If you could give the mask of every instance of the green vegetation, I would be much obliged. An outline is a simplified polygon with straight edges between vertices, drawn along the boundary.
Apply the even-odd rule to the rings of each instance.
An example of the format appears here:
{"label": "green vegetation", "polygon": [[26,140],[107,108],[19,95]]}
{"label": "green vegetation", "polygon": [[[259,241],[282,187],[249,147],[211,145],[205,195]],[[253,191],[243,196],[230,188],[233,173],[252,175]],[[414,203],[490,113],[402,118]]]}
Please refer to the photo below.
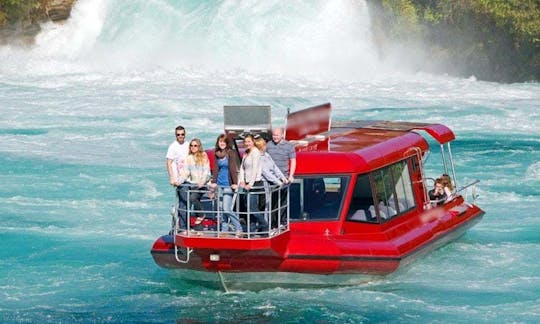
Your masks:
{"label": "green vegetation", "polygon": [[5,27],[19,23],[25,21],[33,21],[37,19],[41,16],[42,1],[38,0],[0,0],[0,27]]}
{"label": "green vegetation", "polygon": [[479,79],[508,82],[540,80],[540,3],[536,0],[457,0],[447,1],[425,0],[368,0],[373,21],[375,36],[383,56],[396,43],[404,43],[424,47],[428,53],[427,57],[430,62],[418,68],[426,70],[437,70],[436,66],[445,66],[443,71],[463,76],[475,75]]}

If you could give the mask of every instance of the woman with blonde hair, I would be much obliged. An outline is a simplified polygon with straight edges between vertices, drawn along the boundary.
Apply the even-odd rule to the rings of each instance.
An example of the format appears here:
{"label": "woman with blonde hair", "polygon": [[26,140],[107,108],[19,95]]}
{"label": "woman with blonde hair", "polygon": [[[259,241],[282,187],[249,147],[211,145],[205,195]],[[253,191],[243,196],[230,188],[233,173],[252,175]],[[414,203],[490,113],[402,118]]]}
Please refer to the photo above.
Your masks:
{"label": "woman with blonde hair", "polygon": [[440,177],[442,185],[443,185],[444,192],[446,196],[446,202],[451,201],[454,197],[454,187],[452,183],[452,181],[449,175],[447,174],[442,174],[442,176]]}
{"label": "woman with blonde hair", "polygon": [[268,222],[265,220],[264,213],[260,212],[258,207],[259,197],[261,196],[260,192],[263,186],[260,161],[261,155],[260,151],[254,145],[254,137],[252,134],[248,134],[244,139],[244,145],[246,149],[241,163],[239,177],[239,187],[247,191],[249,211],[250,218],[248,224],[255,220],[258,222],[258,228],[260,232],[268,232]]}
{"label": "woman with blonde hair", "polygon": [[[195,138],[190,141],[189,148],[189,152],[180,175],[181,181],[190,185],[190,193],[189,200],[196,211],[202,211],[201,199],[205,192],[204,191],[206,185],[208,184],[211,177],[209,159],[202,146],[200,139]],[[197,225],[201,223],[204,218],[204,216],[201,212],[196,213],[197,219],[195,223]]]}

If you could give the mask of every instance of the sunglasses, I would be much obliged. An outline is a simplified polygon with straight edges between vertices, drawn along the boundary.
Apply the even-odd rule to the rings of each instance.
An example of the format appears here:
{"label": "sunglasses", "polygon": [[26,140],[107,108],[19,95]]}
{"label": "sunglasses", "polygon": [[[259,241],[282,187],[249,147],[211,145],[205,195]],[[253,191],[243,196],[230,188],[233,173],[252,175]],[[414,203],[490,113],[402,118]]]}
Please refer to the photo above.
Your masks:
{"label": "sunglasses", "polygon": [[176,133],[177,138],[179,136],[185,136],[185,133]]}
{"label": "sunglasses", "polygon": [[200,145],[196,144],[190,144],[190,147],[197,147]]}

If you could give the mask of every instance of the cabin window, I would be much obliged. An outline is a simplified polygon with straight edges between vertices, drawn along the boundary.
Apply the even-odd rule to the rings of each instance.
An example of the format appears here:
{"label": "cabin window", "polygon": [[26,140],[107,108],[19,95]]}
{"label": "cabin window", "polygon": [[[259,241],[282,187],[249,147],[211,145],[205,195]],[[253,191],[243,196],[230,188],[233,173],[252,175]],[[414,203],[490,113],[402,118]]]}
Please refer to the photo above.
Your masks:
{"label": "cabin window", "polygon": [[[389,199],[390,204],[394,204],[396,209],[399,213],[410,210],[415,207],[415,204],[413,192],[411,179],[408,167],[406,161],[402,161],[402,162],[392,165],[393,170],[394,188],[397,199],[395,199],[392,195]],[[415,159],[417,157],[412,157]]]}
{"label": "cabin window", "polygon": [[366,222],[377,223],[378,221],[373,202],[373,193],[369,174],[360,174],[357,178],[347,216],[347,220],[354,221],[361,221]]}
{"label": "cabin window", "polygon": [[410,175],[407,161],[402,161],[373,172],[373,178],[375,190],[376,203],[375,208],[382,222],[390,219],[404,212],[409,210],[415,206]]}
{"label": "cabin window", "polygon": [[344,194],[346,190],[349,179],[347,176],[319,176],[315,177],[310,177],[296,178],[294,183],[290,186],[290,218],[294,220],[333,220],[338,219],[341,210]]}
{"label": "cabin window", "polygon": [[352,197],[347,217],[348,221],[358,221],[374,223],[386,221],[415,207],[411,178],[407,161],[402,161],[370,173],[358,175]]}

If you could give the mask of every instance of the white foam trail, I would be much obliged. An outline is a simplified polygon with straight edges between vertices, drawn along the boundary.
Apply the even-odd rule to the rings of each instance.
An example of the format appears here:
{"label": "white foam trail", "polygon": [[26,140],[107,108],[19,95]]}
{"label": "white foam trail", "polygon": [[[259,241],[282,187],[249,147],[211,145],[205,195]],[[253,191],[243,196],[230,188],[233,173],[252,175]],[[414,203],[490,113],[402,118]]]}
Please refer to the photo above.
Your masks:
{"label": "white foam trail", "polygon": [[540,180],[540,162],[537,161],[528,167],[526,171],[526,179],[535,180]]}

